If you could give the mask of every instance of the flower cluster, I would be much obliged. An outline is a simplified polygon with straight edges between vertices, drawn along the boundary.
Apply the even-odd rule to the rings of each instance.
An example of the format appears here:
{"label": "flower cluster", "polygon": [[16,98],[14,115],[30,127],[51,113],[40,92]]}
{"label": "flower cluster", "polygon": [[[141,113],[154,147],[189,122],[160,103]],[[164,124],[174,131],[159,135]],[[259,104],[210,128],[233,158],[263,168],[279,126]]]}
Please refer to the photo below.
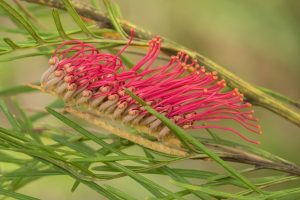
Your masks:
{"label": "flower cluster", "polygon": [[215,121],[226,120],[233,120],[249,131],[260,134],[261,131],[256,119],[252,116],[253,112],[251,104],[243,102],[243,95],[236,89],[226,92],[221,92],[226,85],[225,80],[218,80],[217,72],[206,72],[204,68],[198,64],[196,60],[191,60],[183,51],[171,57],[168,63],[158,66],[154,64],[160,53],[161,40],[159,36],[149,41],[149,49],[146,55],[141,59],[130,69],[126,68],[119,56],[131,44],[132,36],[130,41],[115,55],[109,53],[101,52],[92,45],[76,40],[67,41],[58,46],[49,62],[50,68],[41,76],[41,84],[44,90],[54,92],[66,101],[74,101],[78,104],[87,104],[98,111],[109,114],[115,119],[121,120],[125,123],[144,125],[149,127],[151,131],[156,131],[161,139],[171,131],[158,119],[149,113],[125,92],[125,88],[130,90],[159,112],[167,117],[179,126],[185,129],[200,129],[204,128],[224,130],[236,134],[247,141],[254,143],[260,143],[246,137],[238,131],[232,128],[213,124]]}

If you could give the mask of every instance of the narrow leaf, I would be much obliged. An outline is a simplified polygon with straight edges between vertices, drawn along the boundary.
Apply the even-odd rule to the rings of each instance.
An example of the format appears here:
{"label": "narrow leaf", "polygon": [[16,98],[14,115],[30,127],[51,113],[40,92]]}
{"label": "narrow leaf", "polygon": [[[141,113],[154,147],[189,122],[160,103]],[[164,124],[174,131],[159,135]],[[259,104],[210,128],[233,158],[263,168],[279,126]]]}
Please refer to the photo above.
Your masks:
{"label": "narrow leaf", "polygon": [[116,30],[123,38],[127,38],[128,37],[127,33],[123,30],[122,26],[121,26],[117,17],[118,13],[118,11],[116,11],[114,6],[113,5],[110,0],[103,0],[105,7],[106,7],[108,16],[111,22]]}
{"label": "narrow leaf", "polygon": [[77,12],[69,0],[62,0],[64,4],[66,9],[73,19],[82,30],[84,32],[87,34],[93,35],[94,34],[90,31],[89,30],[86,26],[84,22],[78,14]]}
{"label": "narrow leaf", "polygon": [[15,192],[8,190],[6,190],[2,188],[0,188],[0,194],[5,196],[8,197],[9,197],[20,200],[38,200],[38,198],[31,197],[26,195]]}
{"label": "narrow leaf", "polygon": [[26,85],[17,85],[19,86],[15,86],[1,90],[0,91],[0,97],[3,96],[12,96],[23,93],[27,93],[37,91],[35,88],[30,87]]}
{"label": "narrow leaf", "polygon": [[290,104],[299,108],[300,108],[300,102],[290,98],[291,97],[288,97],[279,93],[273,91],[269,89],[262,87],[257,87],[257,88],[273,97],[283,102]]}
{"label": "narrow leaf", "polygon": [[247,197],[243,196],[235,195],[231,193],[222,192],[220,191],[211,189],[198,186],[184,183],[179,182],[171,180],[171,184],[172,182],[173,184],[183,188],[192,190],[199,191],[206,193],[213,196],[223,198],[227,198],[239,200],[256,200],[263,199],[265,198],[253,197]]}
{"label": "narrow leaf", "polygon": [[120,190],[116,188],[109,185],[104,185],[105,188],[112,193],[116,195],[125,200],[137,200],[137,199]]}
{"label": "narrow leaf", "polygon": [[36,41],[38,43],[44,43],[44,41],[35,30],[31,24],[16,10],[11,6],[3,0],[1,1],[0,2],[0,7],[2,7],[9,15],[11,17],[19,22],[30,34]]}
{"label": "narrow leaf", "polygon": [[19,46],[9,38],[3,38],[3,41],[7,44],[14,50],[18,49],[21,47]]}
{"label": "narrow leaf", "polygon": [[20,127],[16,119],[9,111],[6,105],[3,100],[0,100],[0,108],[5,116],[6,116],[7,119],[11,125],[13,129],[18,130]]}
{"label": "narrow leaf", "polygon": [[58,32],[61,37],[61,38],[66,39],[70,39],[70,38],[66,33],[64,30],[63,26],[60,19],[59,12],[55,9],[53,9],[52,14],[56,27]]}

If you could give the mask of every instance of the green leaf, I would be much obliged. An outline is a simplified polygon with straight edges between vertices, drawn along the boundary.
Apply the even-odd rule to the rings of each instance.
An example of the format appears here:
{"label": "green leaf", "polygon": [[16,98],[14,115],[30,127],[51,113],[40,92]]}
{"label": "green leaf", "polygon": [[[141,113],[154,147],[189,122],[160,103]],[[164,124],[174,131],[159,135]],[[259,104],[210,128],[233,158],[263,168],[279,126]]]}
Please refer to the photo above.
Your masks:
{"label": "green leaf", "polygon": [[119,200],[119,198],[115,197],[112,193],[104,189],[104,188],[93,182],[84,181],[80,181],[100,194],[101,194],[106,197],[108,198],[106,199],[113,200]]}
{"label": "green leaf", "polygon": [[[50,113],[46,112],[39,112],[35,114],[30,117],[30,120],[33,122],[38,120],[48,115]],[[48,105],[48,107],[57,108],[63,108],[64,106],[64,102],[60,99],[58,99],[54,101]]]}
{"label": "green leaf", "polygon": [[69,0],[62,0],[65,6],[65,7],[70,15],[71,15],[73,19],[82,30],[84,32],[87,34],[91,35],[95,37],[96,37],[87,27],[84,22],[78,14],[77,12]]}
{"label": "green leaf", "polygon": [[26,85],[17,85],[19,86],[15,86],[1,90],[0,91],[0,96],[11,96],[19,94],[33,92],[37,91],[37,89],[31,87]]}
{"label": "green leaf", "polygon": [[278,93],[266,88],[258,86],[257,88],[273,97],[283,102],[290,104],[299,108],[300,108],[300,102],[290,98],[291,97],[288,97],[279,93]]}
{"label": "green leaf", "polygon": [[61,114],[57,112],[51,108],[50,107],[46,107],[46,110],[55,117],[72,128],[77,131],[85,137],[90,139],[96,143],[100,145],[119,155],[125,155],[125,154],[113,148],[108,144],[101,139],[96,136],[85,129],[73,121],[67,118]]}
{"label": "green leaf", "polygon": [[0,7],[1,7],[8,13],[10,17],[18,21],[28,32],[36,41],[38,43],[44,43],[44,41],[35,30],[31,24],[16,10],[11,6],[8,4],[3,0],[1,1],[0,2]]}
{"label": "green leaf", "polygon": [[235,195],[231,193],[222,192],[220,191],[207,188],[199,186],[183,183],[171,180],[171,184],[172,182],[173,184],[183,188],[192,190],[196,191],[200,191],[213,196],[223,198],[227,198],[239,200],[256,200],[263,199],[265,198],[257,197],[248,197],[237,195]]}
{"label": "green leaf", "polygon": [[109,163],[108,165],[113,167],[125,173],[129,176],[135,180],[139,182],[146,184],[142,186],[148,185],[146,186],[150,186],[157,190],[161,191],[171,196],[176,199],[184,199],[179,196],[175,194],[171,191],[150,180],[140,175],[129,169],[125,167],[120,164],[116,163]]}
{"label": "green leaf", "polygon": [[[151,161],[155,160],[153,157],[153,159],[145,157],[139,156],[106,156],[100,157],[102,156],[95,156],[97,157],[80,158],[75,158],[70,160],[70,162],[90,162],[88,163],[97,162],[112,162],[116,161],[133,160],[151,160]],[[164,161],[159,161],[162,162]]]}
{"label": "green leaf", "polygon": [[98,10],[102,9],[101,8],[100,4],[100,0],[91,0],[91,2],[94,8],[96,8]]}
{"label": "green leaf", "polygon": [[107,190],[123,199],[128,200],[137,200],[137,199],[133,197],[118,189],[109,185],[104,185],[104,186]]}
{"label": "green leaf", "polygon": [[124,38],[128,38],[128,36],[126,32],[125,32],[120,24],[118,19],[117,16],[119,12],[119,11],[116,10],[114,5],[112,4],[110,0],[103,0],[105,7],[106,7],[108,16],[111,22],[118,33]]}
{"label": "green leaf", "polygon": [[19,47],[21,46],[19,46],[13,41],[9,38],[4,38],[3,41],[7,44],[14,50],[21,48]]}
{"label": "green leaf", "polygon": [[61,38],[66,39],[71,39],[66,33],[64,30],[63,26],[60,19],[59,12],[55,9],[53,9],[52,14],[56,27]]}
{"label": "green leaf", "polygon": [[300,187],[296,188],[295,188],[283,190],[276,192],[275,192],[267,197],[266,200],[278,199],[284,197],[290,197],[296,195],[294,196],[298,195],[297,196],[300,194]]}
{"label": "green leaf", "polygon": [[[201,179],[208,180],[209,177],[212,177],[216,175],[216,173],[211,172],[207,171],[190,169],[172,168],[172,171],[182,177],[191,178]],[[166,174],[161,171],[160,168],[165,166],[166,164],[157,165],[159,164],[155,165],[154,164],[151,168],[151,164],[149,167],[127,166],[126,165],[127,168],[136,172],[140,173],[153,174],[164,175]],[[113,170],[109,167],[105,166],[97,166],[92,168],[94,169],[92,170],[101,171],[111,171]],[[115,169],[112,171],[118,172],[120,172],[119,171]]]}
{"label": "green leaf", "polygon": [[18,123],[16,119],[9,111],[6,105],[3,100],[0,100],[0,108],[5,116],[6,116],[7,119],[11,125],[13,129],[18,130],[20,129],[20,125]]}
{"label": "green leaf", "polygon": [[[175,172],[174,170],[167,166],[164,166],[160,168],[160,171],[164,172],[162,173],[168,175],[174,180],[179,181],[186,183],[190,183],[187,180],[180,175]],[[192,193],[194,193],[195,196],[199,197],[199,198],[204,200],[208,200],[212,199],[209,195],[199,192],[194,192],[192,190]],[[144,149],[145,155],[150,158],[154,159],[153,155],[146,149]]]}
{"label": "green leaf", "polygon": [[24,53],[21,55],[15,56],[11,56],[7,58],[0,59],[0,62],[5,62],[14,61],[19,59],[28,58],[39,56],[48,56],[53,54],[53,51],[42,51],[41,49],[41,51],[33,53]]}
{"label": "green leaf", "polygon": [[[28,162],[27,160],[19,159],[20,158],[15,158],[14,156],[6,154],[6,153],[0,151],[0,163],[2,162],[13,163],[21,165],[26,164],[24,163]],[[2,173],[1,175],[3,175]]]}
{"label": "green leaf", "polygon": [[2,188],[0,188],[0,194],[6,196],[6,197],[10,197],[15,199],[24,200],[38,200],[38,198],[31,197],[26,195],[11,191],[10,190],[6,190]]}

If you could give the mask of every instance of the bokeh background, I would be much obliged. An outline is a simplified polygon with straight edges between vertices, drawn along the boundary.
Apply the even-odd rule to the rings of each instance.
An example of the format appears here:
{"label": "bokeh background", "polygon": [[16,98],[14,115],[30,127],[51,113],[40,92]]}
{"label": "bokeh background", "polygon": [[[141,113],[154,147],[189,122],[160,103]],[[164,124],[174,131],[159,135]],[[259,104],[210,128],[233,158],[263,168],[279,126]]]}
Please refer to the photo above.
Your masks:
{"label": "bokeh background", "polygon": [[[300,1],[294,0],[225,0],[153,0],[149,1],[129,0],[115,0],[119,5],[124,18],[152,32],[177,42],[204,55],[225,67],[250,83],[268,88],[291,97],[296,100],[300,100],[300,55]],[[263,135],[258,138],[262,143],[259,147],[300,165],[300,132],[298,127],[264,109],[255,107],[255,111],[260,120],[263,130]],[[0,89],[19,84],[37,81],[47,66],[47,59],[43,57],[34,57],[8,62],[0,62]],[[36,196],[43,197],[43,199],[99,199],[98,195],[92,191],[82,186],[73,194],[67,189],[66,185],[72,186],[73,182],[70,178],[55,177],[42,179],[25,187],[19,191]],[[54,98],[47,95],[33,94],[17,96],[22,106],[40,109]],[[134,182],[126,178],[116,184],[130,193],[136,192],[135,186],[127,187]],[[9,25],[8,19],[0,18],[1,26]],[[44,15],[51,15],[51,9],[43,9]],[[0,124],[6,126],[6,121],[1,118]],[[169,180],[155,177],[153,178],[162,181]],[[202,164],[201,169],[210,165]],[[231,137],[237,141],[236,137]],[[0,164],[0,169],[4,167]]]}

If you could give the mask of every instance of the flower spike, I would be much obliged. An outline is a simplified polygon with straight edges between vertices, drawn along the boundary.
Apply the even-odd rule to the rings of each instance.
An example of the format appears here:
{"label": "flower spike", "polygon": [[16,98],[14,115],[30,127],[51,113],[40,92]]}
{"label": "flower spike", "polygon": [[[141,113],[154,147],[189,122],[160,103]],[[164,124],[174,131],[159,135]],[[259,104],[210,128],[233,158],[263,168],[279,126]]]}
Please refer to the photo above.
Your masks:
{"label": "flower spike", "polygon": [[243,95],[236,89],[226,92],[222,92],[226,85],[225,80],[218,80],[217,72],[206,72],[204,67],[199,65],[196,60],[192,60],[184,52],[180,52],[175,56],[171,56],[169,62],[161,66],[154,65],[160,53],[161,41],[159,35],[150,41],[147,54],[130,69],[126,69],[120,56],[132,42],[134,34],[133,29],[128,43],[115,55],[100,51],[92,45],[76,40],[67,41],[58,46],[49,61],[50,67],[41,77],[41,85],[44,90],[53,92],[68,102],[74,102],[78,105],[86,104],[93,109],[110,115],[115,119],[134,125],[147,126],[152,132],[156,132],[160,141],[172,132],[158,119],[149,113],[123,91],[127,88],[146,102],[159,112],[170,119],[179,126],[185,129],[215,129],[233,133],[245,140],[258,145],[259,142],[248,138],[239,131],[229,127],[218,125],[218,121],[234,121],[246,130],[261,135],[261,129],[253,115],[251,104],[243,102]]}

